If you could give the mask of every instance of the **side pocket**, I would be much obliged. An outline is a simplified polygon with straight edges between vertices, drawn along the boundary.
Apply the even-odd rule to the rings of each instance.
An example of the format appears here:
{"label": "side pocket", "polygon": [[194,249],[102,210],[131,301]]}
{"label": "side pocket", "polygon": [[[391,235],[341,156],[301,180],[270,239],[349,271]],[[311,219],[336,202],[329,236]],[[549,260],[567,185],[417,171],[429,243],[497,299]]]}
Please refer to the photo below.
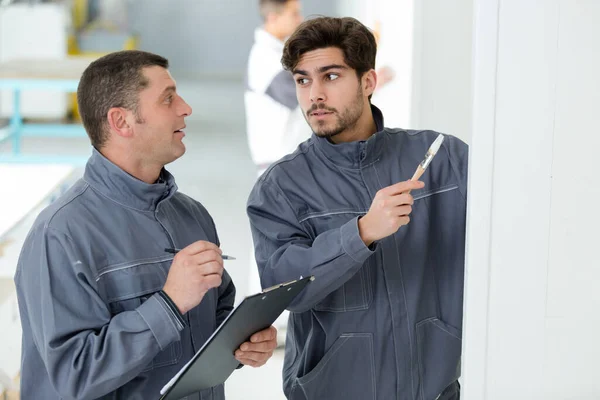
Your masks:
{"label": "side pocket", "polygon": [[373,344],[373,337],[371,333],[347,333],[340,336],[313,369],[305,375],[297,378],[292,393],[296,393],[301,389],[307,399],[347,399],[376,400],[375,370]]}
{"label": "side pocket", "polygon": [[373,257],[370,257],[353,277],[346,282],[338,289],[331,293],[315,306],[314,310],[318,311],[333,312],[342,312],[366,310],[370,307],[373,298],[371,278],[372,273],[371,268],[373,268],[372,261]]}
{"label": "side pocket", "polygon": [[462,345],[461,334],[460,330],[436,318],[430,318],[418,323],[416,327],[418,345],[419,365],[421,382],[419,400],[435,400],[448,386],[459,378],[460,374],[461,349]]}

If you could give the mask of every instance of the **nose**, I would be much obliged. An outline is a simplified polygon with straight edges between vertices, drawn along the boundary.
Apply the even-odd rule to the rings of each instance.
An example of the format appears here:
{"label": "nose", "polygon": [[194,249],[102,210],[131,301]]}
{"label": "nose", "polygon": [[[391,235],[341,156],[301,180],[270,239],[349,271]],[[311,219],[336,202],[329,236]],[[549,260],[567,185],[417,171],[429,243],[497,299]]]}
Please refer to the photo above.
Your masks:
{"label": "nose", "polygon": [[182,116],[186,117],[192,114],[192,108],[186,103],[184,99],[180,97],[181,101],[181,105],[180,110]]}
{"label": "nose", "polygon": [[313,81],[310,88],[310,99],[311,103],[318,103],[325,102],[326,98],[322,85],[318,83]]}

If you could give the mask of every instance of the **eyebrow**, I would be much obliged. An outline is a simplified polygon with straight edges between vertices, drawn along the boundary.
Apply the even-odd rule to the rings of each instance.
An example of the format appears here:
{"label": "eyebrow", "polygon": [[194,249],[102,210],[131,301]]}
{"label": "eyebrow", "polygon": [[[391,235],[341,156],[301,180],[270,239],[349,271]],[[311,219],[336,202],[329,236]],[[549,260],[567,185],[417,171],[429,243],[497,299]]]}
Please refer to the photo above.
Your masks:
{"label": "eyebrow", "polygon": [[[322,73],[327,71],[331,69],[342,69],[347,71],[348,67],[344,65],[335,64],[331,64],[318,68],[317,71],[318,73]],[[304,70],[296,69],[293,72],[293,74],[308,75],[308,72]]]}
{"label": "eyebrow", "polygon": [[161,97],[162,98],[166,93],[171,92],[176,92],[176,86],[172,85],[165,88],[161,93],[159,97]]}

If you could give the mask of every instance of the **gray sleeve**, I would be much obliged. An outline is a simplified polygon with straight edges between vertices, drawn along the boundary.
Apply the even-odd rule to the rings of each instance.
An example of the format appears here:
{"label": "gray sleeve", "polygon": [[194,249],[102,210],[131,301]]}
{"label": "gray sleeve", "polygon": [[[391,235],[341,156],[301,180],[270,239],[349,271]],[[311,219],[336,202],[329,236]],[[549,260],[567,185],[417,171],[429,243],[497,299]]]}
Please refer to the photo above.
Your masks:
{"label": "gray sleeve", "polygon": [[467,200],[468,174],[468,160],[469,156],[468,151],[468,145],[461,140],[448,134],[445,146],[447,146],[449,158],[451,165],[459,183],[459,188],[464,199]]}
{"label": "gray sleeve", "polygon": [[22,308],[21,318],[26,318],[32,330],[33,339],[43,361],[45,369],[39,373],[47,373],[56,391],[65,399],[88,399],[101,397],[117,389],[137,376],[158,353],[171,343],[179,339],[182,327],[157,293],[134,310],[120,313],[113,317],[97,291],[95,279],[88,266],[84,265],[73,240],[61,232],[43,226],[34,229],[26,241],[15,279],[17,287],[18,300]]}
{"label": "gray sleeve", "polygon": [[274,184],[267,184],[264,180],[257,183],[250,196],[247,209],[254,241],[256,259],[263,288],[305,276],[315,275],[315,280],[301,293],[296,298],[289,308],[293,312],[302,312],[312,308],[328,295],[340,287],[354,275],[373,252],[364,243],[360,237],[358,229],[358,218],[353,218],[339,228],[332,229],[322,233],[313,240],[304,232],[285,196]]}
{"label": "gray sleeve", "polygon": [[295,83],[292,74],[288,71],[282,70],[275,76],[268,87],[267,86],[266,94],[273,99],[291,110],[296,108],[298,105],[298,100],[297,100]]}

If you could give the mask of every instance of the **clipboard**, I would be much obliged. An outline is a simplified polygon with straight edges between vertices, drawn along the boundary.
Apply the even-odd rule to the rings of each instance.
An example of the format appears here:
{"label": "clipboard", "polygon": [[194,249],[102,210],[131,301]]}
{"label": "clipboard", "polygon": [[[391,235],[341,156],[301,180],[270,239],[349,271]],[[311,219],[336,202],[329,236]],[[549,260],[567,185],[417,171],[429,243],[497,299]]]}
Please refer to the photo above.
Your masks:
{"label": "clipboard", "polygon": [[236,307],[232,311],[195,355],[162,389],[160,400],[177,400],[188,395],[223,383],[240,364],[234,357],[234,353],[242,343],[248,341],[251,335],[272,325],[277,318],[314,277],[311,276],[280,284],[264,290],[260,293],[247,297]]}

